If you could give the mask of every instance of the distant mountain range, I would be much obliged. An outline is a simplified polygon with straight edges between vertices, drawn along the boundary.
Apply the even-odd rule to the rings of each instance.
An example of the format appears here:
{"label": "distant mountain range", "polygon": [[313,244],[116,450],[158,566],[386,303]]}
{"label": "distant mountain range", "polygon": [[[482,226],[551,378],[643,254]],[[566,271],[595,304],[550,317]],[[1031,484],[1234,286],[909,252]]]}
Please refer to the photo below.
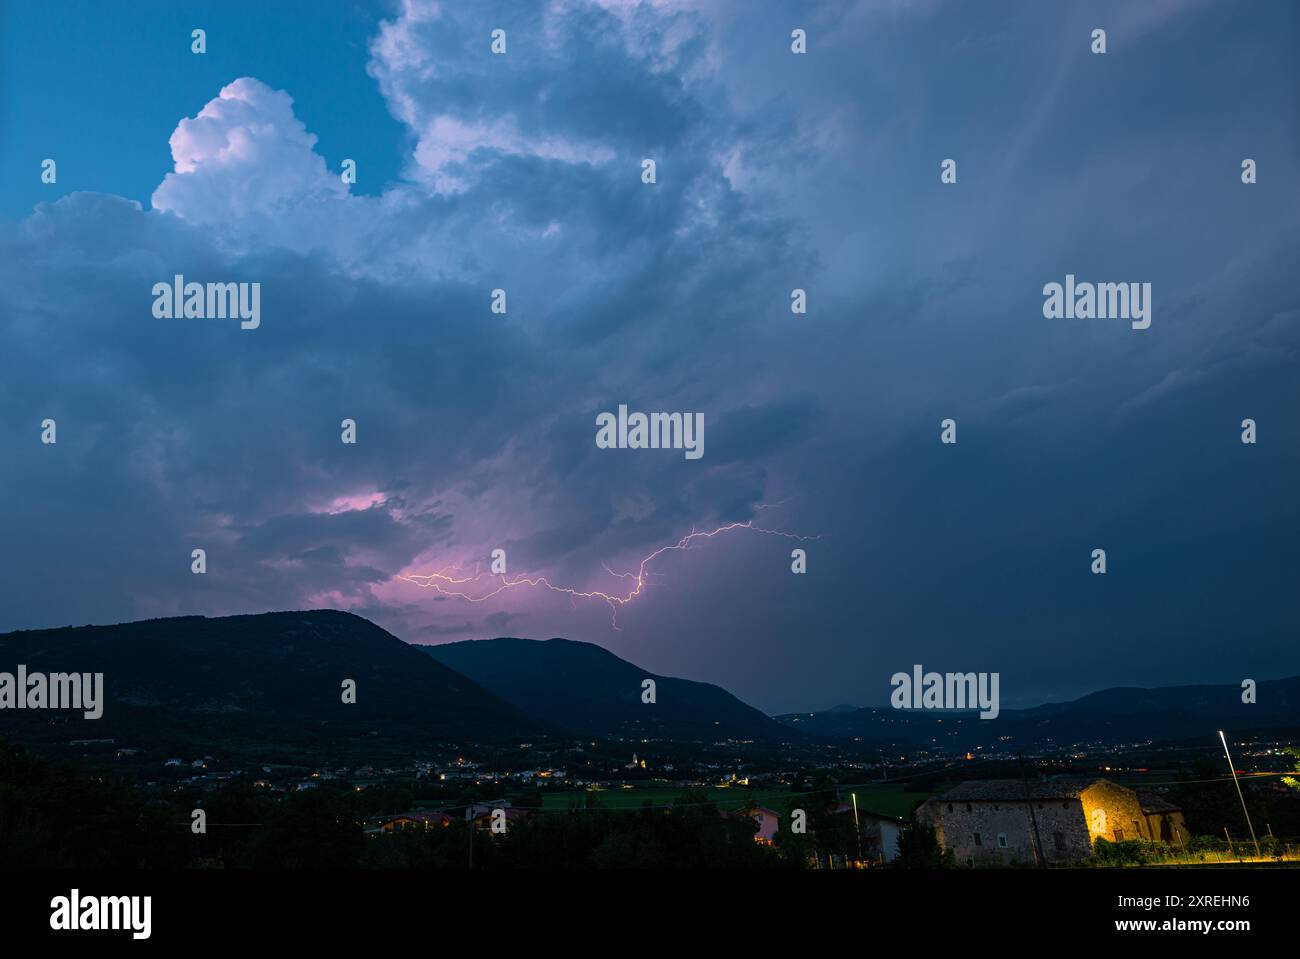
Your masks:
{"label": "distant mountain range", "polygon": [[[773,742],[803,738],[794,730],[779,723],[715,685],[658,675],[628,662],[593,644],[560,639],[543,641],[503,638],[422,647],[429,656],[471,679],[528,714],[584,737],[673,740],[711,743],[729,738]],[[655,680],[655,704],[642,703],[643,680]]]}
{"label": "distant mountain range", "polygon": [[[773,748],[783,743],[853,742],[853,749],[938,746],[961,750],[996,744],[1027,749],[1049,742],[1060,745],[1213,739],[1215,731],[1285,730],[1288,735],[1300,734],[1300,677],[1258,682],[1256,704],[1242,704],[1239,685],[1107,689],[1066,703],[1003,711],[995,721],[979,720],[975,713],[844,707],[771,718],[715,685],[653,674],[593,644],[557,639],[543,641],[507,638],[425,646],[409,645],[369,621],[343,611],[323,610],[215,618],[183,617],[110,625],[0,633],[0,671],[104,673],[107,698],[102,719],[86,720],[78,711],[40,709],[0,710],[0,735],[33,745],[67,746],[74,740],[113,739],[115,745],[181,756],[249,754],[268,762],[421,757],[452,747],[588,738],[674,741],[688,745],[747,739]],[[356,704],[342,703],[342,683],[349,678],[357,683]],[[641,702],[645,678],[656,683],[654,704]]]}
{"label": "distant mountain range", "polygon": [[[0,733],[26,743],[66,743],[72,740],[114,738],[117,746],[167,751],[185,757],[252,750],[265,757],[282,752],[285,762],[300,762],[304,755],[365,756],[425,749],[449,744],[517,741],[548,735],[549,728],[367,620],[345,612],[326,610],[215,618],[181,617],[114,625],[22,631],[0,635],[0,671],[13,672],[20,663],[30,672],[103,672],[106,703],[101,719],[85,720],[80,712],[24,709],[0,711]],[[349,678],[357,683],[356,704],[342,703],[342,683]]]}
{"label": "distant mountain range", "polygon": [[975,712],[904,710],[880,707],[778,715],[777,720],[811,735],[910,746],[941,743],[958,749],[1001,742],[1025,747],[1046,742],[1061,744],[1098,742],[1113,743],[1214,738],[1217,730],[1236,731],[1275,729],[1300,730],[1300,677],[1258,681],[1255,704],[1243,704],[1240,685],[1192,685],[1148,689],[1121,687],[1099,691],[1069,702],[1016,710],[1003,709],[996,720],[980,720]]}

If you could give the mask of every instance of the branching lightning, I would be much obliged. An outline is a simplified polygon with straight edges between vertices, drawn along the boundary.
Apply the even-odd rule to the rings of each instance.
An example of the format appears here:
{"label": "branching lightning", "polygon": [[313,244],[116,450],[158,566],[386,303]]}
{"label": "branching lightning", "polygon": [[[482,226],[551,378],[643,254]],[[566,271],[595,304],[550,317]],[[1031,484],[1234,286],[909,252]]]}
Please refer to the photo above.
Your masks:
{"label": "branching lightning", "polygon": [[[429,574],[399,574],[396,578],[449,597],[480,604],[508,590],[523,588],[544,589],[569,596],[574,603],[579,599],[600,600],[610,605],[614,629],[619,629],[617,618],[619,610],[635,601],[651,583],[649,565],[667,552],[687,550],[697,539],[707,539],[737,530],[747,530],[767,535],[800,541],[817,540],[820,536],[808,536],[759,527],[752,520],[726,524],[707,531],[693,530],[676,542],[656,549],[640,561],[636,572],[616,572],[602,563],[603,568],[614,578],[632,581],[625,593],[611,593],[598,590],[585,590],[553,584],[545,577],[523,577],[509,578],[503,574],[484,575],[477,563],[472,575],[461,575],[463,567],[454,564]],[[476,584],[483,584],[487,589],[472,589]]]}

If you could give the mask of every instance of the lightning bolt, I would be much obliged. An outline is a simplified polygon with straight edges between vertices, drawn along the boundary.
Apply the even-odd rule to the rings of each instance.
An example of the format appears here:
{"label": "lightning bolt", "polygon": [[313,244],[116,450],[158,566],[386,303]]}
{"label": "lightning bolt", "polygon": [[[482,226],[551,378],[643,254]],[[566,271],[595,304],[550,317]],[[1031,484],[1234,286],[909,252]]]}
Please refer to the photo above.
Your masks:
{"label": "lightning bolt", "polygon": [[[614,578],[632,581],[625,593],[610,593],[599,590],[581,590],[574,587],[557,585],[545,577],[519,577],[512,579],[503,574],[485,576],[477,563],[473,575],[460,575],[465,568],[456,563],[429,574],[399,574],[396,578],[426,589],[432,589],[445,596],[479,604],[513,588],[540,588],[567,595],[575,605],[578,599],[600,600],[610,605],[614,629],[619,629],[617,618],[619,610],[636,600],[650,583],[649,565],[666,553],[686,550],[697,540],[711,538],[738,530],[746,530],[766,535],[801,541],[818,540],[821,536],[809,536],[760,527],[750,521],[725,524],[711,530],[694,530],[673,543],[660,547],[641,559],[636,572],[615,572],[602,562],[602,567]],[[480,583],[488,587],[486,591],[467,588]]]}

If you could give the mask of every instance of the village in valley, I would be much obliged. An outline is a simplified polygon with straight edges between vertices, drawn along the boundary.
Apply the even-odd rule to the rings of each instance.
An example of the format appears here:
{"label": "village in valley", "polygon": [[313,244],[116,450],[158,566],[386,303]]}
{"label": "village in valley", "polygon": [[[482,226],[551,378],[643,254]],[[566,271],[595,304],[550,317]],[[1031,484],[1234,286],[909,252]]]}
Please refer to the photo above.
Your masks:
{"label": "village in valley", "polygon": [[[754,848],[731,863],[748,866],[781,865],[808,868],[984,868],[1286,865],[1300,862],[1300,790],[1289,784],[1300,757],[1289,739],[1234,742],[1236,770],[1208,749],[1166,744],[1073,744],[1032,756],[990,748],[954,753],[940,746],[890,758],[845,744],[793,742],[779,746],[738,739],[701,744],[604,740],[463,746],[445,756],[417,761],[305,766],[286,763],[232,764],[214,756],[157,758],[110,740],[81,740],[68,744],[93,764],[110,763],[135,780],[135,791],[155,801],[206,810],[205,826],[220,834],[225,810],[237,806],[271,830],[291,810],[346,809],[362,842],[353,855],[408,865],[421,864],[417,846],[442,850],[429,864],[475,867],[508,864],[519,835],[546,833],[554,841],[570,841],[582,821],[607,833],[638,823],[639,836],[654,847],[654,823],[688,815],[697,830],[714,819],[724,845],[742,840]],[[224,848],[235,863],[240,855],[237,842]],[[580,839],[599,848],[600,837]]]}

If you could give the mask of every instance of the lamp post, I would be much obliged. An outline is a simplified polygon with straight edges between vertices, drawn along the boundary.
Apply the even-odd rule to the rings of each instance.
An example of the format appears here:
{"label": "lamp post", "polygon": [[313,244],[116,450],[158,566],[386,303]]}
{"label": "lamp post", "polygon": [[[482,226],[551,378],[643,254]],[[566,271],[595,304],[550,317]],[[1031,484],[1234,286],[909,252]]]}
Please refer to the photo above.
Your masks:
{"label": "lamp post", "polygon": [[1226,741],[1225,733],[1221,729],[1219,733],[1237,791],[1256,852],[1257,858],[1263,858],[1258,841],[1256,837],[1235,770],[1235,765],[1232,760]]}
{"label": "lamp post", "polygon": [[861,834],[859,822],[858,811],[855,791],[851,795],[853,808],[855,832],[857,840],[858,857],[858,861],[861,862],[863,857],[862,852]]}

